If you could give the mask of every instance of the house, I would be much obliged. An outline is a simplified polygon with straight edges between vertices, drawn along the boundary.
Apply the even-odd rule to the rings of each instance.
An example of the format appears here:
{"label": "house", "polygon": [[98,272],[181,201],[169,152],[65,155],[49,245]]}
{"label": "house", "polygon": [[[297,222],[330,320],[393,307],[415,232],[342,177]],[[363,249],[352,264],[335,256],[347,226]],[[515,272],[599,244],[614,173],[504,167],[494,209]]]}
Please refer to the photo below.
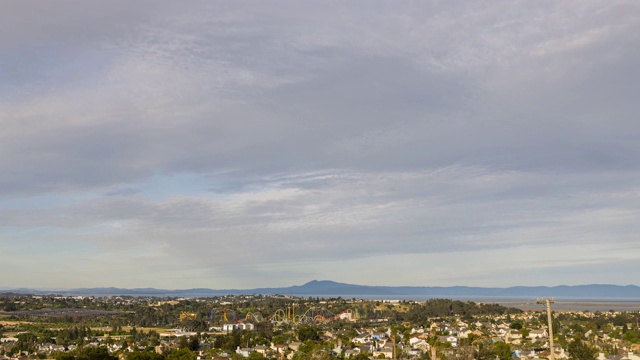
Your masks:
{"label": "house", "polygon": [[366,353],[372,353],[375,348],[374,347],[372,343],[366,343],[368,344],[363,344],[360,346],[359,347],[361,352]]}
{"label": "house", "polygon": [[338,356],[341,355],[344,350],[344,349],[341,344],[332,349],[332,351],[331,351],[334,356]]}
{"label": "house", "polygon": [[365,343],[373,341],[374,338],[372,334],[368,333],[362,333],[353,337],[351,341],[356,344],[365,344]]}
{"label": "house", "polygon": [[431,330],[433,330],[443,332],[448,331],[450,326],[448,323],[444,322],[441,322],[437,323],[433,323],[431,326]]}
{"label": "house", "polygon": [[258,345],[254,347],[253,350],[263,355],[266,355],[268,348],[267,346],[262,345]]}
{"label": "house", "polygon": [[385,345],[381,347],[374,349],[372,352],[373,357],[374,357],[378,358],[383,356],[385,358],[393,358],[393,352],[394,352],[392,343],[385,343]]}
{"label": "house", "polygon": [[329,331],[326,331],[323,335],[324,338],[329,339],[336,339],[337,335],[333,332]]}
{"label": "house", "polygon": [[521,342],[522,338],[522,333],[518,330],[513,329],[509,329],[506,333],[504,337],[505,342],[507,343],[518,344]]}
{"label": "house", "polygon": [[411,346],[415,346],[415,344],[417,344],[421,342],[426,342],[424,335],[420,336],[413,336],[409,339],[409,343]]}
{"label": "house", "polygon": [[424,351],[428,351],[431,349],[431,345],[425,340],[423,340],[419,342],[414,344],[413,347]]}
{"label": "house", "polygon": [[411,348],[406,351],[406,354],[413,358],[422,355],[424,352],[424,350],[416,348]]}
{"label": "house", "polygon": [[[554,352],[554,358],[557,359],[568,359],[567,355],[562,347],[555,347]],[[544,350],[538,354],[540,358],[541,357],[544,358],[548,358],[550,354],[549,350]]]}
{"label": "house", "polygon": [[514,360],[529,360],[534,357],[535,357],[535,351],[521,350],[523,351],[521,351],[517,349],[512,353],[511,358]]}
{"label": "house", "polygon": [[352,356],[356,356],[356,355],[360,354],[360,348],[356,347],[356,348],[345,350],[344,355],[345,358],[351,358]]}
{"label": "house", "polygon": [[603,353],[600,353],[597,359],[595,360],[640,360],[640,356],[636,355],[631,352],[627,352],[627,353],[610,356],[605,357]]}
{"label": "house", "polygon": [[534,330],[531,330],[529,333],[529,338],[532,340],[542,339],[547,337],[548,335],[546,330],[544,329],[538,329]]}
{"label": "house", "polygon": [[457,329],[457,333],[459,338],[468,338],[471,333],[472,335],[472,331],[465,327],[463,328],[461,328]]}
{"label": "house", "polygon": [[38,351],[45,352],[50,354],[52,352],[60,352],[65,350],[64,346],[50,343],[44,343],[38,346]]}
{"label": "house", "polygon": [[277,354],[282,354],[284,353],[286,349],[286,345],[280,344],[273,344],[272,342],[270,349]]}
{"label": "house", "polygon": [[454,348],[457,347],[458,339],[457,337],[453,336],[438,336],[438,341],[444,343],[450,343]]}
{"label": "house", "polygon": [[236,350],[236,353],[241,355],[246,358],[246,356],[247,358],[252,351],[252,349],[250,348],[241,348],[238,346]]}

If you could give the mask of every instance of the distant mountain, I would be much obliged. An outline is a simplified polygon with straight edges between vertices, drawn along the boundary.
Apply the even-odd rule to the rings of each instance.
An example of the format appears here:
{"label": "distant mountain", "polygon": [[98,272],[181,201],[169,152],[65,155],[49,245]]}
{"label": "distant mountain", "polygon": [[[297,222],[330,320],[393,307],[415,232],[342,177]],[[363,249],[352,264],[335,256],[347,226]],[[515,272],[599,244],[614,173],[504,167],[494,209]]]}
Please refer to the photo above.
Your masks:
{"label": "distant mountain", "polygon": [[112,288],[84,288],[65,290],[7,289],[2,291],[25,294],[50,294],[96,296],[113,296],[117,295],[128,296],[187,297],[201,297],[231,295],[249,295],[254,294],[273,295],[277,294],[281,295],[325,297],[357,297],[361,296],[372,297],[378,296],[388,298],[395,296],[406,298],[452,298],[480,299],[485,298],[531,298],[546,297],[567,298],[610,299],[615,298],[640,300],[640,287],[633,285],[624,286],[596,284],[592,285],[562,286],[548,287],[544,286],[530,287],[521,286],[504,288],[492,288],[457,286],[448,287],[372,286],[354,285],[325,280],[321,281],[313,280],[303,285],[279,288],[233,289],[216,290],[204,288],[177,290],[169,290],[150,288],[136,288],[132,289]]}

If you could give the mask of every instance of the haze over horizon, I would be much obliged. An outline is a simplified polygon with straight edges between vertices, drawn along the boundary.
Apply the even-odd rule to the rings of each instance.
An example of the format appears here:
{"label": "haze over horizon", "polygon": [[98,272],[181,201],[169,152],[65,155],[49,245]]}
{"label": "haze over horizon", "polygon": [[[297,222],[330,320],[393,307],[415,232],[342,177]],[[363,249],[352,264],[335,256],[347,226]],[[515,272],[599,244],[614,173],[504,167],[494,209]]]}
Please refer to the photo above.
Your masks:
{"label": "haze over horizon", "polygon": [[146,296],[152,295],[163,296],[177,296],[200,297],[226,295],[238,295],[255,294],[270,295],[317,296],[324,297],[328,296],[359,297],[382,296],[388,298],[395,296],[403,297],[414,296],[416,300],[421,299],[439,297],[454,297],[472,299],[508,298],[553,297],[559,299],[579,299],[593,301],[600,299],[625,299],[635,301],[640,300],[640,287],[636,285],[586,284],[578,285],[538,286],[488,287],[452,286],[408,286],[398,285],[394,286],[350,284],[332,280],[318,280],[314,279],[300,284],[293,284],[289,286],[275,287],[265,286],[258,288],[166,288],[144,287],[129,288],[113,287],[49,288],[9,288],[0,286],[0,292],[16,292],[29,295],[33,290],[35,294],[53,294],[57,292],[68,295],[79,295],[100,296],[123,295]]}
{"label": "haze over horizon", "polygon": [[106,287],[180,289],[195,288],[234,289],[290,286],[321,278],[360,285],[510,287],[597,284],[636,285],[640,255],[640,3],[632,1],[367,2],[363,1],[136,1],[25,0],[0,3],[0,287],[53,288]]}

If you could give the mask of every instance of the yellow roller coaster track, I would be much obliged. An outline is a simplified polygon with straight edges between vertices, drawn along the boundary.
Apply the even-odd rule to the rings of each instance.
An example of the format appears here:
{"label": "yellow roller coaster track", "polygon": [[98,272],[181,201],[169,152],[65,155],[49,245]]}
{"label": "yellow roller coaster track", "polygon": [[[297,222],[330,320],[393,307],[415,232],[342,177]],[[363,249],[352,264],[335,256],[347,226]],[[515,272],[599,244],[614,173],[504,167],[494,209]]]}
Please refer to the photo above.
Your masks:
{"label": "yellow roller coaster track", "polygon": [[180,319],[179,317],[181,323],[185,321],[186,320],[196,320],[197,318],[197,314],[195,313],[188,313],[183,311],[180,315]]}

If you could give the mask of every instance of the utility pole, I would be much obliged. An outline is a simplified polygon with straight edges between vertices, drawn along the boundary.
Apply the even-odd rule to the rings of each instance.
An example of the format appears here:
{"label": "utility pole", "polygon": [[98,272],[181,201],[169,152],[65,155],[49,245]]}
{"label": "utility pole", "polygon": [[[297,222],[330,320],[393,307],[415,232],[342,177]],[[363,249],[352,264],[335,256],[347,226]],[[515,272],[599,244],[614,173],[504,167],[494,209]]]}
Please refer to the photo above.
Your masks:
{"label": "utility pole", "polygon": [[550,351],[549,360],[554,360],[555,357],[553,340],[552,317],[551,312],[551,308],[550,304],[555,302],[552,299],[547,298],[543,300],[541,299],[536,302],[539,304],[546,304],[548,323],[549,333],[549,337]]}
{"label": "utility pole", "polygon": [[395,360],[396,360],[396,335],[394,331],[390,329],[390,338],[391,336],[393,346],[392,351],[392,359]]}

